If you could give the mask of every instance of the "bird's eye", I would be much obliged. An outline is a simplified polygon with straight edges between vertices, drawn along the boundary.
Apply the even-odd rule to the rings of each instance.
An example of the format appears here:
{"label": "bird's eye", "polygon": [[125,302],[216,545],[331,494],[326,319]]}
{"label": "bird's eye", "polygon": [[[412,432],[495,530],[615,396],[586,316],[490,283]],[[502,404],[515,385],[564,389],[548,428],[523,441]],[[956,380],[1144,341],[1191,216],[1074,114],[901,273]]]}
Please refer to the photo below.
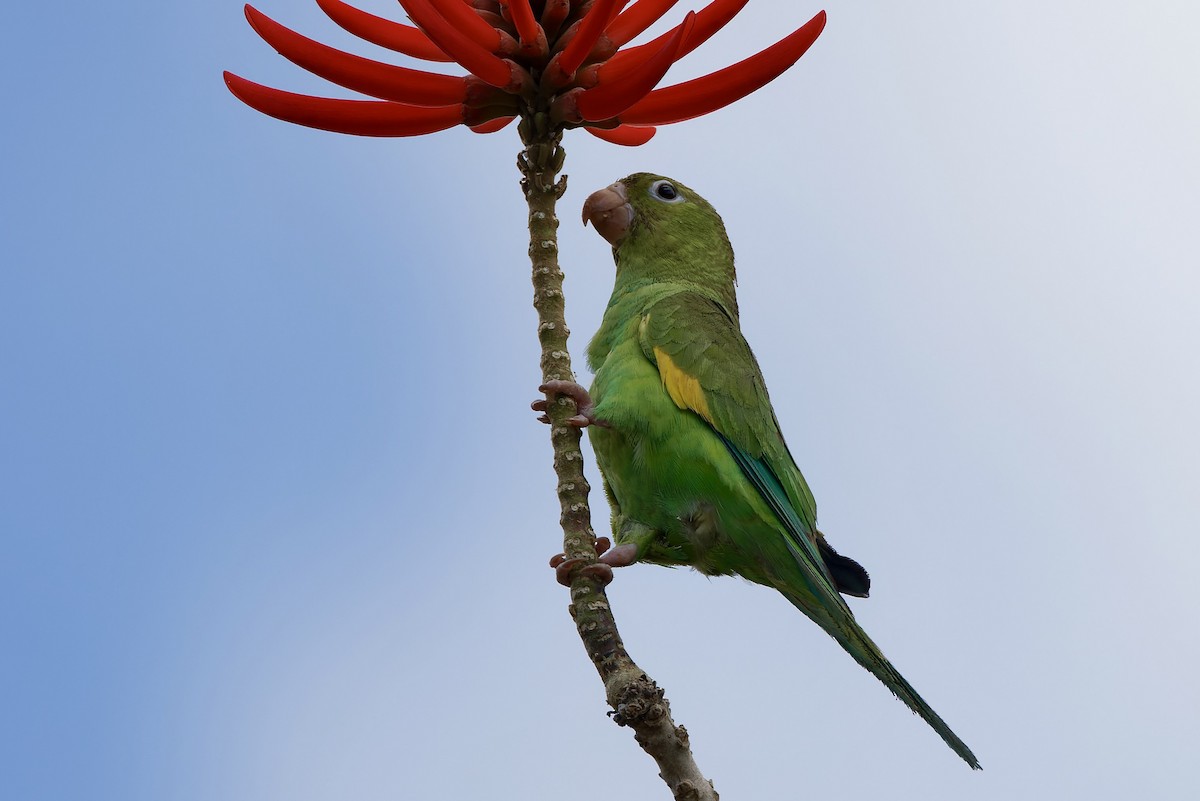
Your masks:
{"label": "bird's eye", "polygon": [[670,203],[674,203],[683,202],[684,198],[670,181],[664,180],[660,180],[653,183],[650,188],[650,192],[652,196],[659,200]]}

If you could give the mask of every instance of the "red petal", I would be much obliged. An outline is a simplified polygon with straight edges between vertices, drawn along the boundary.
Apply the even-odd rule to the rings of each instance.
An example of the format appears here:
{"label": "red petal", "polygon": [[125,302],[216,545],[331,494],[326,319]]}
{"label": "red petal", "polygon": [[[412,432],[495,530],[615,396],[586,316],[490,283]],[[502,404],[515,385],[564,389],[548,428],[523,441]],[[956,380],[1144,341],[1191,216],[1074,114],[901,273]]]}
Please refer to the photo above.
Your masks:
{"label": "red petal", "polygon": [[541,15],[540,23],[548,37],[557,35],[560,27],[570,12],[570,0],[545,0],[545,5]]}
{"label": "red petal", "polygon": [[577,108],[584,120],[597,121],[617,116],[646,96],[662,78],[676,59],[681,44],[691,31],[697,15],[689,11],[682,24],[675,29],[674,34],[658,52],[644,62],[636,74],[623,81],[604,82],[603,66],[599,73],[601,81],[597,87],[583,91],[576,99]]}
{"label": "red petal", "polygon": [[321,9],[339,26],[354,35],[376,45],[420,59],[439,62],[452,62],[452,58],[444,53],[418,29],[373,15],[337,0],[315,0]]}
{"label": "red petal", "polygon": [[669,11],[678,0],[640,0],[631,7],[620,14],[608,27],[605,32],[612,41],[619,47],[627,43],[643,32]]}
{"label": "red petal", "polygon": [[418,107],[385,101],[363,101],[320,98],[286,92],[257,84],[225,71],[224,78],[231,92],[252,108],[281,120],[330,131],[357,135],[390,137],[422,135],[446,129],[463,122],[463,109],[460,105],[435,108]]}
{"label": "red petal", "polygon": [[595,0],[570,41],[557,57],[558,67],[565,75],[572,75],[577,70],[597,42],[616,7],[619,0]]}
{"label": "red petal", "polygon": [[519,35],[521,43],[527,45],[534,45],[538,40],[539,36],[542,32],[533,15],[529,0],[500,0],[501,9],[506,9]]}
{"label": "red petal", "polygon": [[497,53],[502,51],[502,38],[500,32],[486,22],[471,8],[461,0],[427,0],[444,19],[457,30],[464,34],[472,41],[490,53]]}
{"label": "red petal", "polygon": [[717,72],[677,85],[654,91],[619,116],[622,122],[640,125],[658,125],[678,122],[707,114],[746,96],[782,74],[801,57],[822,32],[827,16],[823,10],[797,31],[758,54]]}
{"label": "red petal", "polygon": [[518,83],[513,64],[499,58],[461,32],[437,11],[430,0],[400,0],[401,4],[413,20],[436,45],[472,73],[492,85],[510,91],[515,90],[514,83]]}
{"label": "red petal", "polygon": [[602,129],[587,127],[587,131],[596,137],[614,144],[625,146],[638,146],[646,143],[656,134],[656,127],[638,127],[627,125],[620,125],[611,129]]}
{"label": "red petal", "polygon": [[[676,59],[681,59],[707,40],[732,20],[748,2],[748,0],[715,0],[698,13],[695,27],[685,40]],[[665,40],[675,32],[670,31],[647,43],[620,52],[602,66],[601,79],[618,79],[636,70],[638,61],[647,57],[649,53],[657,51]]]}
{"label": "red petal", "polygon": [[344,87],[382,99],[422,106],[445,106],[466,101],[467,78],[431,73],[385,64],[340,51],[307,38],[281,25],[247,4],[245,14],[253,29],[283,56],[305,69]]}
{"label": "red petal", "polygon": [[471,131],[478,134],[484,134],[497,132],[505,127],[513,121],[516,117],[499,117],[484,123],[470,127]]}

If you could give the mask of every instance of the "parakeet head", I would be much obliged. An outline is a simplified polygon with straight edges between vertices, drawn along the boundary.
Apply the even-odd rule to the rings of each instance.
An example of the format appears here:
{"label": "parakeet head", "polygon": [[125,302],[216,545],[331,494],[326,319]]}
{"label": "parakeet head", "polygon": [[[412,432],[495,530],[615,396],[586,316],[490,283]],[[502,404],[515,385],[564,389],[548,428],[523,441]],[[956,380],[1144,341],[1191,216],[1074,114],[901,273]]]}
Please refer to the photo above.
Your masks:
{"label": "parakeet head", "polygon": [[733,252],[722,221],[715,209],[697,193],[673,179],[647,173],[636,173],[588,196],[583,208],[583,224],[590,222],[613,247],[619,276],[625,279],[659,281],[679,281],[731,292],[735,278]]}

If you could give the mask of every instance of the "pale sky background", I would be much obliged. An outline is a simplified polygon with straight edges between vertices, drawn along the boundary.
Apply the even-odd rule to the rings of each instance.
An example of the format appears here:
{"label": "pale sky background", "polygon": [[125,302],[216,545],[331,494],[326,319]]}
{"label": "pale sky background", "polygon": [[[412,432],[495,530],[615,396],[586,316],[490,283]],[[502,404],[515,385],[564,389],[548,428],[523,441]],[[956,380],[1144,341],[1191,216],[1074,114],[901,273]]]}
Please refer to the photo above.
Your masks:
{"label": "pale sky background", "polygon": [[[462,129],[419,139],[362,140],[291,126],[249,111],[221,83],[222,68],[280,88],[342,95],[276,55],[243,21],[240,2],[19,4],[4,15],[0,276],[0,798],[16,801],[373,801],[387,799],[661,799],[669,796],[629,732],[614,726],[546,561],[560,546],[547,433],[527,408],[539,379],[514,130],[479,137]],[[609,593],[630,652],[665,688],[723,799],[1186,799],[1200,797],[1200,625],[1200,370],[1200,6],[1193,2],[828,2],[828,29],[795,69],[750,99],[629,150],[571,133],[561,244],[577,365],[612,288],[609,247],[575,221],[586,194],[636,170],[663,172],[697,189],[722,212],[737,253],[744,328],[761,362],[787,437],[818,498],[823,531],[872,572],[873,598],[851,602],[866,630],[980,757],[985,771],[972,774],[929,729],[779,595],[743,582],[645,566],[621,572]],[[753,0],[736,22],[668,75],[668,83],[723,66],[771,44],[822,6]],[[345,35],[309,0],[262,0],[264,12],[317,39],[378,58],[385,53]],[[357,0],[365,10],[400,18],[390,0]],[[596,526],[607,527],[607,509],[595,492]]]}

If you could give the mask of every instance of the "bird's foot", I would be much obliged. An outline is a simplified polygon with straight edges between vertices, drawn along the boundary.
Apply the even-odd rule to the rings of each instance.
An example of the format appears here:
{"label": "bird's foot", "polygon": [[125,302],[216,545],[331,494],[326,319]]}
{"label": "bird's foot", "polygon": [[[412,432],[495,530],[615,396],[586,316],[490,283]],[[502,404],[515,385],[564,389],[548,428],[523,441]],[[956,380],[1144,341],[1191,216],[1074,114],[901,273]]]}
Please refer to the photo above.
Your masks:
{"label": "bird's foot", "polygon": [[535,411],[543,413],[537,419],[545,424],[550,422],[547,412],[554,396],[566,396],[574,401],[577,413],[566,420],[567,424],[580,428],[592,425],[608,427],[608,423],[595,417],[594,412],[594,404],[587,390],[577,382],[564,380],[550,380],[540,386],[539,390],[547,394],[547,398],[534,401],[530,407]]}
{"label": "bird's foot", "polygon": [[596,578],[604,587],[612,581],[614,567],[623,567],[635,564],[638,546],[628,543],[612,547],[608,537],[598,537],[595,546],[598,561],[593,561],[583,558],[567,558],[565,554],[560,553],[551,558],[550,566],[555,569],[557,582],[569,587],[576,572]]}

